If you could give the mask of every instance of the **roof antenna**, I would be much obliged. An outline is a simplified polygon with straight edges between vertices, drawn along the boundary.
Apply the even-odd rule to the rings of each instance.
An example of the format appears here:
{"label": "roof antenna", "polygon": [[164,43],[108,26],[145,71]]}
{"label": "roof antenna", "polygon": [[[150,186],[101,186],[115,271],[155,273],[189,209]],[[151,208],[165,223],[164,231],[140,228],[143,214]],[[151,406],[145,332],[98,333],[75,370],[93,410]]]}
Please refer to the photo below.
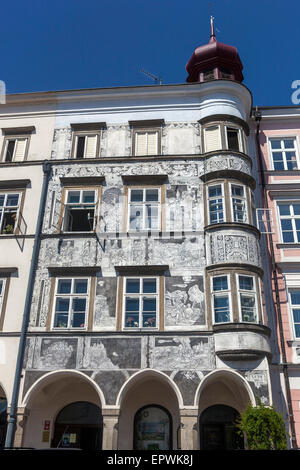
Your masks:
{"label": "roof antenna", "polygon": [[157,83],[159,83],[159,85],[162,85],[162,81],[161,77],[158,77],[142,69],[142,70],[139,71],[142,73],[143,73],[151,78]]}

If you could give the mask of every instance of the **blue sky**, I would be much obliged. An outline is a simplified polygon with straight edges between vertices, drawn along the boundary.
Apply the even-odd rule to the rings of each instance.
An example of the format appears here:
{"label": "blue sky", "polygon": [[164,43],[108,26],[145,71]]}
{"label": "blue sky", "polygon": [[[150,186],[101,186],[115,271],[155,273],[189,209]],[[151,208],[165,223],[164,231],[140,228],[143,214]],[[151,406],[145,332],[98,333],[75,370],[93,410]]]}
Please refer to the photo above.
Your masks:
{"label": "blue sky", "polygon": [[300,44],[300,2],[295,0],[81,0],[14,0],[1,3],[1,20],[0,37],[1,57],[0,80],[5,80],[7,93],[19,93],[39,91],[155,84],[152,80],[139,71],[143,69],[162,78],[163,84],[184,83],[187,76],[185,66],[196,47],[208,42],[210,33],[209,16],[213,13],[217,30],[216,37],[221,42],[236,46],[244,65],[244,83],[252,92],[254,105],[264,106],[291,105],[291,81],[300,80],[299,56]]}

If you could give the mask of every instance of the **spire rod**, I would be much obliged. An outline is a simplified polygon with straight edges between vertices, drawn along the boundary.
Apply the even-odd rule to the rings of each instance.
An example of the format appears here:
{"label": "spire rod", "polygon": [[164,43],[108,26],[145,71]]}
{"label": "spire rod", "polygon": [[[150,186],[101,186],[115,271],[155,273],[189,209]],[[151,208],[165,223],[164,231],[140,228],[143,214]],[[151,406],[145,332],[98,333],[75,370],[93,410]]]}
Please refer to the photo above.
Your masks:
{"label": "spire rod", "polygon": [[211,31],[210,40],[215,40],[215,36],[214,23],[214,18],[211,14],[210,19],[211,27]]}

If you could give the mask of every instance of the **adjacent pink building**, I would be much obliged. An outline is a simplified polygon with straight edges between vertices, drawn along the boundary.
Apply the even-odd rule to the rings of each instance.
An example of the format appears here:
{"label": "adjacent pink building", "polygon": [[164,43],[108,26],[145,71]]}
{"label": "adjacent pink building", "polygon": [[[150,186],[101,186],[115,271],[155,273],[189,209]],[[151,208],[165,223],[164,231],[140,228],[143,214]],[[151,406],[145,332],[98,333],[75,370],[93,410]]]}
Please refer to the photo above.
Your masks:
{"label": "adjacent pink building", "polygon": [[281,408],[289,426],[289,431],[292,449],[300,446],[300,145],[300,108],[295,106],[290,107],[262,107],[254,113],[257,126],[254,132],[257,146],[258,162],[258,171],[261,176],[260,183],[262,191],[262,210],[258,210],[258,222],[263,233],[261,242],[269,254],[269,267],[270,279],[273,302],[271,296],[266,296],[267,308],[274,309],[275,317],[274,329],[277,333],[277,343],[274,347],[271,376],[274,383],[278,377],[278,384],[273,388],[273,401],[277,409]]}

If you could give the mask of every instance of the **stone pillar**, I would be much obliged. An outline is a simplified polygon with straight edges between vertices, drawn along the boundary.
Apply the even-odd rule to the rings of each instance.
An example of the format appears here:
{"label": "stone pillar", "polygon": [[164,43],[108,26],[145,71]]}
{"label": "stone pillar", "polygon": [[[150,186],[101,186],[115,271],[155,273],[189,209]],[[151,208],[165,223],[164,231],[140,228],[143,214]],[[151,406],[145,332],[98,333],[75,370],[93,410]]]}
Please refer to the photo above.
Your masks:
{"label": "stone pillar", "polygon": [[199,449],[198,414],[198,409],[181,409],[180,412],[180,424],[179,437],[178,448],[182,450],[195,450]]}
{"label": "stone pillar", "polygon": [[103,423],[103,437],[102,450],[117,450],[118,434],[118,425],[120,410],[118,409],[102,409]]}
{"label": "stone pillar", "polygon": [[[26,423],[27,419],[29,415],[29,410],[23,407],[19,407],[17,411],[16,427],[14,439],[14,447],[22,447],[23,440]],[[9,407],[7,411],[8,415],[8,419],[10,414],[10,409]]]}

